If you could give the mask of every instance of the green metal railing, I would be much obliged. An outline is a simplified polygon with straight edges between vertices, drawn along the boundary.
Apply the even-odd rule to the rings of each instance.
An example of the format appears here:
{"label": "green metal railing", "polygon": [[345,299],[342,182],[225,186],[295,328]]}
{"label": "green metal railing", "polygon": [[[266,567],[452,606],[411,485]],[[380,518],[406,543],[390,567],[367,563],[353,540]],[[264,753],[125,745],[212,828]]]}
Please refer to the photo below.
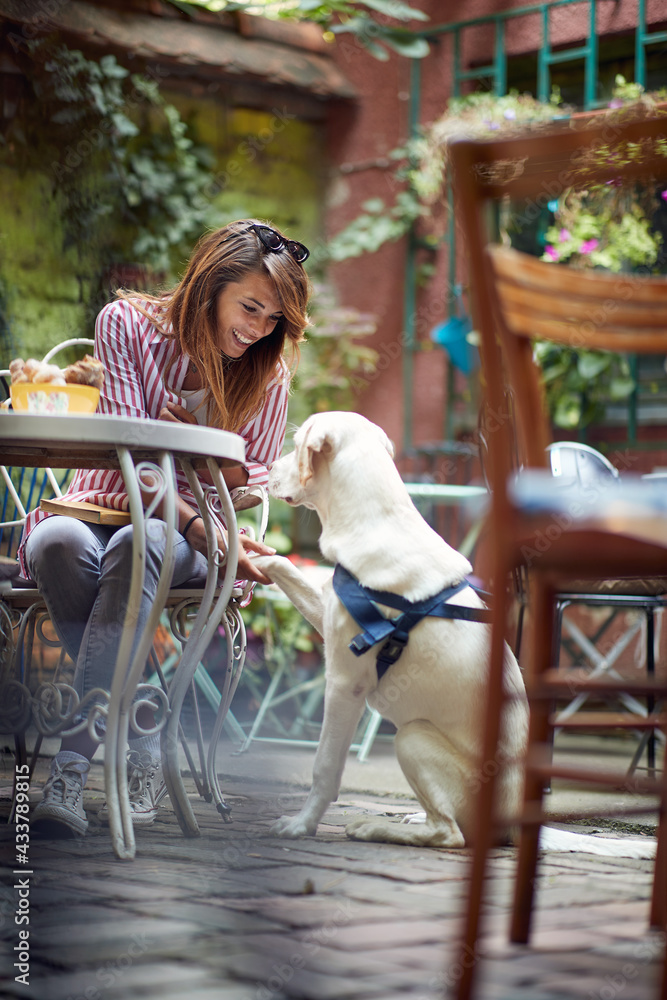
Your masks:
{"label": "green metal railing", "polygon": [[[591,110],[601,105],[598,96],[599,68],[599,42],[596,18],[596,0],[554,0],[548,3],[540,3],[454,23],[431,26],[420,34],[432,41],[444,35],[452,35],[453,61],[450,96],[461,96],[463,83],[488,79],[496,96],[506,95],[508,87],[508,60],[505,42],[507,22],[518,18],[539,15],[541,20],[542,38],[537,54],[537,75],[534,92],[540,101],[548,101],[551,93],[552,67],[567,62],[584,61],[583,110]],[[405,268],[403,389],[404,393],[404,451],[409,454],[414,450],[413,405],[414,355],[419,348],[415,335],[416,273],[416,255],[420,245],[413,232],[408,239]],[[551,37],[550,12],[555,8],[587,3],[588,37],[584,45],[553,51]],[[649,46],[667,43],[667,31],[648,31],[647,26],[647,0],[638,0],[634,50],[635,82],[645,87],[647,71],[647,50]],[[462,64],[463,35],[468,30],[490,24],[494,30],[493,61],[483,66],[465,70]],[[411,64],[408,132],[411,139],[419,133],[420,118],[422,60],[414,59]],[[448,247],[448,278],[450,291],[456,287],[456,248],[453,206],[450,191],[449,196],[449,228],[443,243]],[[447,404],[444,432],[445,442],[451,432],[451,402],[453,398],[454,372],[451,363],[448,367]],[[629,417],[630,440],[636,439],[636,407]],[[448,297],[450,318],[454,309],[454,298],[452,294]]]}

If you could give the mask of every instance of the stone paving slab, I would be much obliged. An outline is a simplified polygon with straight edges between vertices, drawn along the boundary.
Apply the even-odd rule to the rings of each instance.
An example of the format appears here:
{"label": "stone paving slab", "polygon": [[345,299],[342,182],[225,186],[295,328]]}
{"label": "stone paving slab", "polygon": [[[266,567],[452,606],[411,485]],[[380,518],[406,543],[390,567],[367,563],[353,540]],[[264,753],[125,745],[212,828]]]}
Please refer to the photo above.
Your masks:
{"label": "stone paving slab", "polygon": [[[224,825],[212,806],[196,798],[194,784],[188,786],[202,836],[184,839],[167,801],[153,827],[138,832],[136,860],[122,863],[113,858],[107,830],[95,816],[103,800],[101,765],[94,764],[85,799],[91,822],[87,838],[72,842],[31,841],[31,986],[16,983],[5,964],[0,996],[33,1000],[271,1000],[445,1000],[458,983],[457,946],[470,851],[433,850],[349,841],[343,831],[351,816],[370,811],[399,818],[415,809],[387,764],[385,786],[376,790],[348,785],[328,811],[317,836],[286,842],[270,836],[271,821],[302,803],[301,770],[293,768],[289,754],[270,752],[273,771],[246,755],[226,762],[239,773],[223,785],[234,810],[234,823]],[[533,938],[529,946],[510,945],[507,936],[508,909],[515,864],[513,848],[492,851],[476,1000],[654,1000],[665,937],[647,930],[653,862],[551,854],[540,863]],[[16,939],[14,882],[5,875],[0,886],[0,940],[11,946]],[[11,826],[0,830],[0,848],[9,873],[14,860]],[[49,762],[39,763],[38,786]]]}

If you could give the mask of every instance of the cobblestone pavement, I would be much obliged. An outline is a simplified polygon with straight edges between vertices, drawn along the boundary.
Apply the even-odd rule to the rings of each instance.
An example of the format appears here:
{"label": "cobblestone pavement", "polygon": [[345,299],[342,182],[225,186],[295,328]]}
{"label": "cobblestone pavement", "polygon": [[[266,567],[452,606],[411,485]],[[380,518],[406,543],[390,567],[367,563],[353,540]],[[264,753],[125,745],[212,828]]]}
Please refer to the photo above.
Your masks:
{"label": "cobblestone pavement", "polygon": [[[167,800],[154,826],[137,832],[136,860],[122,863],[113,857],[107,831],[95,815],[103,800],[101,765],[93,766],[85,798],[91,829],[82,841],[30,841],[28,870],[17,876],[15,829],[2,823],[3,878],[0,936],[4,946],[1,997],[52,1000],[117,1000],[131,998],[187,998],[191,1000],[364,1000],[400,997],[429,1000],[450,996],[461,972],[454,958],[469,852],[357,843],[345,838],[344,824],[360,813],[403,815],[415,807],[389,749],[378,744],[366,765],[351,760],[342,794],[329,811],[316,837],[287,842],[270,836],[270,824],[279,814],[296,810],[305,794],[313,753],[256,744],[242,757],[219,756],[230,775],[222,783],[233,810],[233,823],[224,824],[210,803],[192,797],[202,836],[184,839]],[[647,1000],[656,998],[665,936],[646,930],[653,863],[578,854],[548,856],[541,862],[535,934],[529,947],[510,946],[505,935],[515,853],[509,848],[493,852],[477,990],[478,1000],[556,1000],[560,998]],[[20,929],[29,929],[29,985],[15,980],[14,961],[28,957]],[[2,785],[14,764],[5,753]],[[37,788],[49,764],[40,759]],[[29,897],[18,886],[29,883]],[[27,912],[30,923],[17,923]]]}

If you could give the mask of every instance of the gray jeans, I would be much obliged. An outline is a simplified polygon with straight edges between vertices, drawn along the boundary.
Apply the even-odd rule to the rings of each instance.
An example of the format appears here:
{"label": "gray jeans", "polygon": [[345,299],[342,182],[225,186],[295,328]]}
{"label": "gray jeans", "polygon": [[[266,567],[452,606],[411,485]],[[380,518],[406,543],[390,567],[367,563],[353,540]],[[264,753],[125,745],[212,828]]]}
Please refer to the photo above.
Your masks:
{"label": "gray jeans", "polygon": [[[94,687],[110,690],[129,594],[132,560],[132,526],[117,528],[90,524],[73,518],[55,515],[40,521],[29,535],[26,546],[26,560],[29,572],[43,597],[55,630],[67,653],[76,664],[74,685],[81,698]],[[150,519],[147,524],[147,553],[144,586],[139,609],[137,635],[140,635],[149,615],[165,553],[166,524],[158,519]],[[174,536],[174,567],[171,586],[202,586],[207,566],[205,556],[195,551],[177,531]]]}

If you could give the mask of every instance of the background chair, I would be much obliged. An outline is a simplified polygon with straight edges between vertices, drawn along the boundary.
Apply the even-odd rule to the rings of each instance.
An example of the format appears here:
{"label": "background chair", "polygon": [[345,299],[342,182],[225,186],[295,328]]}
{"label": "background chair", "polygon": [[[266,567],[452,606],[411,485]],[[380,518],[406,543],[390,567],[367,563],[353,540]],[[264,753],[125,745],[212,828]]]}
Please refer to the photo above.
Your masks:
{"label": "background chair", "polygon": [[[568,580],[660,577],[667,565],[667,518],[661,495],[633,487],[596,490],[589,500],[575,487],[556,488],[546,461],[551,437],[540,378],[533,356],[533,339],[540,338],[574,346],[667,355],[667,284],[666,280],[579,270],[539,260],[497,242],[494,205],[545,204],[576,184],[654,182],[667,176],[667,118],[654,118],[602,126],[564,125],[493,141],[456,140],[450,147],[455,179],[456,201],[466,238],[475,322],[481,336],[481,354],[488,404],[497,417],[488,450],[488,472],[492,495],[489,525],[496,619],[492,631],[487,705],[483,721],[483,762],[495,762],[504,703],[503,654],[508,597],[505,581],[520,566],[528,574],[531,627],[524,665],[530,712],[523,809],[518,819],[520,837],[510,937],[515,942],[529,940],[540,825],[545,821],[542,800],[545,783],[556,777],[589,784],[624,784],[625,775],[596,772],[585,764],[564,768],[553,763],[550,747],[554,726],[580,727],[581,717],[558,721],[552,705],[572,693],[559,670],[553,669],[557,593],[565,593]],[[487,855],[494,838],[494,797],[496,781],[492,776],[480,789],[462,955],[474,954],[478,933]],[[634,777],[633,790],[658,796],[658,843],[650,918],[651,925],[664,928],[667,923],[667,782],[664,765],[660,781]],[[667,681],[642,678],[632,682],[602,675],[579,681],[579,692],[606,696],[623,692],[638,698],[665,699]],[[666,729],[666,716],[598,713],[585,724],[599,728]],[[465,960],[457,994],[460,1000],[471,996],[476,964]],[[514,456],[518,450],[522,472],[516,476]],[[667,995],[667,966],[661,997]],[[512,404],[507,406],[509,384]]]}
{"label": "background chair", "polygon": [[[554,644],[554,664],[559,665],[562,650],[566,645],[577,669],[586,669],[590,678],[605,674],[620,680],[621,676],[616,665],[628,648],[638,643],[647,677],[655,676],[656,613],[664,610],[667,590],[667,575],[654,578],[624,578],[608,580],[567,580],[567,590],[556,592],[556,618]],[[583,443],[563,441],[549,445],[548,449],[551,472],[559,482],[568,481],[577,485],[582,490],[612,487],[622,482],[621,474],[599,451]],[[628,767],[628,777],[638,768],[643,752],[647,751],[647,770],[654,771],[656,738],[664,743],[664,734],[658,729],[637,732],[638,742]],[[610,699],[635,715],[648,715],[654,708],[652,696],[645,704],[621,689]],[[585,630],[584,625],[566,612],[578,607],[599,609],[604,615],[602,621],[596,621],[593,629]],[[565,721],[582,708],[590,698],[590,692],[581,692],[574,697],[558,711],[558,721]],[[609,636],[612,626],[617,626],[617,633],[612,640]]]}
{"label": "background chair", "polygon": [[[0,612],[4,625],[2,629],[2,672],[0,676],[0,687],[5,691],[0,718],[0,731],[14,734],[17,762],[22,764],[28,762],[24,731],[29,721],[29,707],[22,696],[20,684],[30,689],[36,641],[46,648],[60,649],[52,683],[57,684],[66,679],[66,657],[48,624],[48,617],[44,603],[37,588],[19,579],[19,568],[16,556],[27,512],[39,506],[42,499],[58,498],[65,492],[73,474],[71,470],[9,468],[0,465],[2,488],[0,507],[0,554],[3,558],[3,583],[0,587]],[[56,345],[41,359],[46,363],[52,362],[60,353],[76,348],[80,351],[94,349],[94,341],[87,338],[71,338]],[[38,733],[30,759],[31,776],[44,738]],[[10,371],[0,369],[0,378],[9,396]]]}

